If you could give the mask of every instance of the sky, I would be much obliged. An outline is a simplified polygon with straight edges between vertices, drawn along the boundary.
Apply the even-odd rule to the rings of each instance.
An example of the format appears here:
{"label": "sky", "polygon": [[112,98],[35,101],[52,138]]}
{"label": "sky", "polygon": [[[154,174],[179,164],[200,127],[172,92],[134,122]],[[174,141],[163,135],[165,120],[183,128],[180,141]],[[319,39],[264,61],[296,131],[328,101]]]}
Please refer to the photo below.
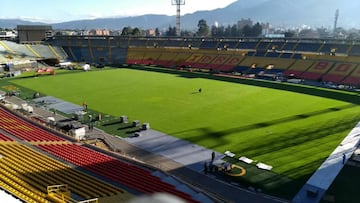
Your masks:
{"label": "sky", "polygon": [[[176,15],[176,6],[172,5],[172,1],[179,1],[177,0],[17,0],[5,1],[5,0],[1,2],[0,9],[0,19],[21,19],[39,22],[52,23],[64,22],[73,20],[112,17],[117,17],[134,16],[146,14],[155,14]],[[181,15],[201,10],[210,10],[224,7],[237,0],[180,0],[185,1],[185,5],[181,6]]]}

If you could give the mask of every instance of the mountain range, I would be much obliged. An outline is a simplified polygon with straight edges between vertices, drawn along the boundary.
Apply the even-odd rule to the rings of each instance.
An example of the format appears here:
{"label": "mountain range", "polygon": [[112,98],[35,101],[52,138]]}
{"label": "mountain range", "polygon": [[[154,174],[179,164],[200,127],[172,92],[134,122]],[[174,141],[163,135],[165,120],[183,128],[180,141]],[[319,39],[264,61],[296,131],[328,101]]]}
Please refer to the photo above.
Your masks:
{"label": "mountain range", "polygon": [[[335,18],[335,11],[339,9],[338,27],[355,28],[360,27],[360,21],[356,20],[360,18],[360,0],[303,0],[299,1],[295,0],[239,0],[223,8],[205,11],[199,11],[181,16],[181,21],[182,29],[188,29],[192,30],[197,28],[198,20],[205,19],[210,26],[216,22],[221,25],[230,25],[234,24],[239,20],[243,18],[249,18],[256,22],[268,22],[274,26],[293,27],[298,27],[304,25],[319,27],[333,27]],[[124,26],[138,27],[144,29],[155,28],[166,29],[170,26],[175,26],[175,16],[149,14],[147,15],[128,17],[122,17],[104,18],[88,20],[79,20],[53,24],[52,25],[54,29],[89,29],[104,28],[114,30],[121,30]],[[4,19],[0,19],[0,27],[4,27],[8,28],[15,27],[19,24],[44,24],[40,23],[18,20]]]}

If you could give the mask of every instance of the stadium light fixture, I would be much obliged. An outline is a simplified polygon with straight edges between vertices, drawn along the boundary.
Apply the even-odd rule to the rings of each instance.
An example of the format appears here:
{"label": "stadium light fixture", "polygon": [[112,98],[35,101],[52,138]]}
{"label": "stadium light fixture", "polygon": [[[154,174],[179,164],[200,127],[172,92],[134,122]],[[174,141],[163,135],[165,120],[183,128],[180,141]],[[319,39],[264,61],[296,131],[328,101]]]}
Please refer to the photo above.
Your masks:
{"label": "stadium light fixture", "polygon": [[176,5],[176,32],[177,36],[180,36],[181,32],[180,19],[180,9],[181,5],[185,5],[185,0],[171,0],[172,5]]}

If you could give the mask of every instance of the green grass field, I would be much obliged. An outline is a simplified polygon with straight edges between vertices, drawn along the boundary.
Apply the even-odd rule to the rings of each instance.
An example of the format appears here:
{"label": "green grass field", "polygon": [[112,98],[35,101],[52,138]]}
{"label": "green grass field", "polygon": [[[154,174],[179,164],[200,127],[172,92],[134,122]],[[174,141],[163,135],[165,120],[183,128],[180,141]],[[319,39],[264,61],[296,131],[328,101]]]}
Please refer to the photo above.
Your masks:
{"label": "green grass field", "polygon": [[[128,115],[130,120],[138,119],[142,122],[149,122],[152,128],[221,152],[229,150],[240,156],[244,156],[273,166],[273,172],[302,183],[313,173],[360,119],[360,108],[356,105],[341,101],[292,92],[196,77],[183,77],[179,75],[129,69],[112,69],[101,71],[94,71],[71,74],[13,80],[13,84],[32,89],[46,95],[51,95],[81,105],[83,101],[87,102],[90,109],[117,117],[121,115]],[[202,88],[202,93],[198,92],[198,88]]]}

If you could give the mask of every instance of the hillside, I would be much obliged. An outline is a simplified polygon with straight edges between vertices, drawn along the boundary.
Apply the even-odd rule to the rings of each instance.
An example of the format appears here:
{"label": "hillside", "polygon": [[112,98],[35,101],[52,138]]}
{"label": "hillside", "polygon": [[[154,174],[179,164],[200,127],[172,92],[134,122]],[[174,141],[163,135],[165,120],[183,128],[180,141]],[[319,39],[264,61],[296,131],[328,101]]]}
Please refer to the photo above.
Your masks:
{"label": "hillside", "polygon": [[[305,0],[301,1],[289,0],[239,0],[223,8],[206,11],[200,11],[182,16],[182,27],[185,29],[196,29],[199,19],[205,19],[211,26],[215,21],[222,25],[234,24],[239,20],[243,18],[249,18],[259,22],[268,22],[273,25],[291,27],[295,26],[308,25],[320,27],[333,27],[335,11],[339,8],[340,14],[338,22],[338,26],[347,28],[351,28],[360,26],[360,22],[355,19],[360,19],[360,13],[355,11],[360,10],[360,2],[356,0],[347,0],[346,2],[335,0]],[[154,14],[152,15],[145,15],[133,17],[112,18],[108,18],[88,20],[80,20],[53,24],[54,29],[92,29],[96,28],[121,29],[125,26],[139,27],[144,29],[153,28],[167,29],[170,25],[175,27],[175,16],[159,15]],[[33,22],[1,19],[0,22],[0,27],[16,27],[17,24],[34,24]]]}

